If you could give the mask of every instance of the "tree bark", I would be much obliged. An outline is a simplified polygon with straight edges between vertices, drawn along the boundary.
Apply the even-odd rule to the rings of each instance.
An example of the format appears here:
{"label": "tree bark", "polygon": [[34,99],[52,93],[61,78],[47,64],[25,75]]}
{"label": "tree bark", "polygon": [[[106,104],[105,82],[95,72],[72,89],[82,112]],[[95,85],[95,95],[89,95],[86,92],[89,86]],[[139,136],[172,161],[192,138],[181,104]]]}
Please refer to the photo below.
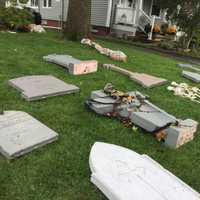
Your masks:
{"label": "tree bark", "polygon": [[88,37],[90,33],[90,25],[91,7],[91,0],[69,0],[68,13],[67,19],[66,22],[64,29],[64,37],[67,39],[75,41],[82,39],[84,37]]}
{"label": "tree bark", "polygon": [[5,0],[0,0],[0,8],[4,8],[5,6]]}

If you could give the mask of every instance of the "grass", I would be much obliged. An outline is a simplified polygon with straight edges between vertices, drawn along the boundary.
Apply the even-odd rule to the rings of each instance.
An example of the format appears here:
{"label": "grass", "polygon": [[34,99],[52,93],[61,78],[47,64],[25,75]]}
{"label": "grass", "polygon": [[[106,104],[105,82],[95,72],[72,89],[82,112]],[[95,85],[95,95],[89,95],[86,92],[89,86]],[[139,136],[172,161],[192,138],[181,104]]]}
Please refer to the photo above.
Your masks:
{"label": "grass", "polygon": [[[165,147],[149,135],[126,128],[118,121],[98,116],[86,109],[84,105],[85,100],[89,97],[91,91],[103,88],[107,82],[111,82],[121,90],[127,91],[138,90],[150,96],[152,102],[179,118],[191,118],[200,122],[200,110],[199,105],[188,100],[174,96],[166,90],[166,85],[149,90],[145,89],[131,81],[125,76],[100,68],[98,72],[94,74],[79,76],[72,76],[65,72],[65,70],[55,65],[43,62],[42,57],[51,53],[64,54],[69,54],[73,56],[84,60],[91,59],[96,59],[101,63],[114,63],[120,66],[133,71],[143,72],[166,78],[170,81],[185,82],[191,83],[181,77],[181,69],[176,67],[176,61],[156,55],[137,51],[132,47],[127,44],[122,44],[99,40],[100,43],[113,49],[119,49],[125,52],[128,56],[128,63],[115,63],[105,56],[98,54],[95,50],[74,42],[69,42],[61,40],[58,33],[54,32],[49,32],[46,34],[14,34],[0,33],[0,104],[3,110],[21,110],[27,112],[54,130],[59,133],[59,140],[53,143],[13,161],[8,162],[2,157],[0,157],[0,200],[95,200],[106,199],[90,182],[90,172],[88,162],[88,158],[91,147],[96,141],[100,141],[117,144],[131,149],[139,153],[147,154],[160,163],[195,189],[200,192],[200,140],[199,131],[193,141],[177,150],[171,150]],[[23,100],[17,91],[8,86],[8,80],[14,78],[26,75],[44,75],[51,74],[69,83],[75,84],[81,88],[81,92],[78,94],[55,97],[40,101],[30,103]]]}

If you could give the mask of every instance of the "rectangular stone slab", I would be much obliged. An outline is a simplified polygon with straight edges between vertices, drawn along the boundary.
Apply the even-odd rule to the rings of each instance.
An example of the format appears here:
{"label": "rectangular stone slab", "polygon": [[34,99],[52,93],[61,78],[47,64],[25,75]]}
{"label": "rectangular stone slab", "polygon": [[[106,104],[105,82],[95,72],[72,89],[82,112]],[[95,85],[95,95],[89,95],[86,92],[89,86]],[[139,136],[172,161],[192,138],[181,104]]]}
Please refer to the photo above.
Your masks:
{"label": "rectangular stone slab", "polygon": [[104,92],[103,90],[98,90],[96,91],[92,91],[91,94],[90,98],[92,99],[101,98],[103,98],[109,96],[105,93]]}
{"label": "rectangular stone slab", "polygon": [[86,103],[90,109],[94,111],[96,113],[100,115],[107,115],[105,114],[109,113],[113,112],[114,108],[114,105],[112,104],[104,104],[88,101]]}
{"label": "rectangular stone slab", "polygon": [[200,83],[200,74],[187,71],[183,71],[182,74],[182,76],[193,81],[197,83]]}
{"label": "rectangular stone slab", "polygon": [[79,92],[79,88],[77,86],[65,83],[65,82],[54,77],[49,75],[41,75],[37,76],[27,76],[9,80],[9,85],[22,92],[22,97],[28,101],[33,101],[43,99],[49,97],[62,95]]}
{"label": "rectangular stone slab", "polygon": [[7,159],[12,159],[23,155],[33,150],[45,145],[54,141],[58,139],[58,134],[34,118],[30,115],[24,112],[18,111],[7,111],[2,115],[0,115],[0,153],[4,155]]}
{"label": "rectangular stone slab", "polygon": [[151,88],[153,87],[162,85],[166,83],[167,81],[168,80],[164,79],[153,76],[147,74],[139,73],[133,73],[130,77],[130,79],[135,81],[136,82],[140,84],[144,87],[147,88]]}
{"label": "rectangular stone slab", "polygon": [[133,112],[131,116],[131,119],[132,123],[140,127],[149,132],[153,132],[165,127],[170,124],[173,123],[172,119],[169,117],[160,112],[149,112],[151,113],[145,112]]}
{"label": "rectangular stone slab", "polygon": [[65,55],[61,55],[51,54],[53,55],[44,56],[43,58],[45,61],[53,63],[61,66],[68,69],[69,73],[75,75],[87,74],[96,72],[98,67],[98,63],[96,60],[82,61],[72,57],[73,56]]}

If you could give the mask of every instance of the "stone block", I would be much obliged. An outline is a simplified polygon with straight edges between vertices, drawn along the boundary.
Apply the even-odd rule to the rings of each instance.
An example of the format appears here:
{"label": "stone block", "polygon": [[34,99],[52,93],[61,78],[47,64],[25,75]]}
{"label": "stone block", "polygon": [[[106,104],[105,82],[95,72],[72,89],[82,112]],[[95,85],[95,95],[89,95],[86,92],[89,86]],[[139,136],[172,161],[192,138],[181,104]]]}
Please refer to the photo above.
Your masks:
{"label": "stone block", "polygon": [[189,68],[193,67],[191,64],[179,63],[178,62],[177,67],[184,68]]}
{"label": "stone block", "polygon": [[53,55],[44,56],[43,58],[45,61],[53,63],[61,66],[67,69],[68,69],[69,73],[75,75],[87,74],[96,72],[98,67],[98,62],[95,60],[82,61],[72,57],[73,56],[65,55],[61,55],[51,54]]}
{"label": "stone block", "polygon": [[27,76],[9,80],[9,84],[16,89],[22,93],[22,97],[28,101],[33,101],[42,99],[54,96],[64,95],[67,94],[79,92],[79,88],[77,86],[65,83],[65,82],[58,79],[52,76],[48,75],[39,75],[37,76]]}
{"label": "stone block", "polygon": [[92,91],[91,94],[90,98],[92,99],[101,98],[103,98],[109,96],[105,93],[104,92],[103,90],[98,90],[96,91]]}
{"label": "stone block", "polygon": [[153,87],[162,85],[166,83],[167,81],[168,80],[164,79],[153,76],[147,74],[139,73],[133,73],[130,77],[131,80],[133,80],[141,85],[146,88],[151,88]]}
{"label": "stone block", "polygon": [[93,101],[98,103],[105,104],[114,104],[118,101],[116,99],[112,99],[114,98],[108,96],[108,97],[101,98],[97,98],[93,99]]}
{"label": "stone block", "polygon": [[114,109],[114,105],[112,104],[104,104],[91,101],[87,101],[86,103],[90,109],[94,111],[96,113],[100,115],[107,115],[107,113],[112,113]]}
{"label": "stone block", "polygon": [[33,150],[45,145],[54,141],[58,139],[58,134],[28,114],[24,112],[18,111],[7,111],[0,115],[0,151],[6,158],[11,159],[21,156]]}
{"label": "stone block", "polygon": [[200,83],[200,74],[192,72],[187,71],[183,71],[182,74],[182,76],[193,81],[197,83]]}
{"label": "stone block", "polygon": [[169,147],[174,149],[178,148],[183,145],[193,140],[194,138],[194,134],[197,130],[198,124],[199,123],[195,121],[190,119],[188,119],[180,122],[178,126],[172,126],[165,130],[165,132],[167,136],[165,140],[165,145]]}
{"label": "stone block", "polygon": [[161,112],[133,112],[131,116],[131,119],[132,123],[140,127],[149,132],[154,132],[173,123],[175,123],[174,122],[173,118],[170,117]]}

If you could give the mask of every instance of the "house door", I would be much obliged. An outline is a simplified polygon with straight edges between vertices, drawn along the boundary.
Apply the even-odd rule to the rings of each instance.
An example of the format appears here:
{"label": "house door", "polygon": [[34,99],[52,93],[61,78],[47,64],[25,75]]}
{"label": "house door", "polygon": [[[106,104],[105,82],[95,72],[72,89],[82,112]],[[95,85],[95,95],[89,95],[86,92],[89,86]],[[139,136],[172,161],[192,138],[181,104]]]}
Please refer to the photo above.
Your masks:
{"label": "house door", "polygon": [[133,25],[135,22],[136,10],[135,12],[136,2],[138,0],[118,0],[118,3],[116,7],[115,22],[117,24]]}

